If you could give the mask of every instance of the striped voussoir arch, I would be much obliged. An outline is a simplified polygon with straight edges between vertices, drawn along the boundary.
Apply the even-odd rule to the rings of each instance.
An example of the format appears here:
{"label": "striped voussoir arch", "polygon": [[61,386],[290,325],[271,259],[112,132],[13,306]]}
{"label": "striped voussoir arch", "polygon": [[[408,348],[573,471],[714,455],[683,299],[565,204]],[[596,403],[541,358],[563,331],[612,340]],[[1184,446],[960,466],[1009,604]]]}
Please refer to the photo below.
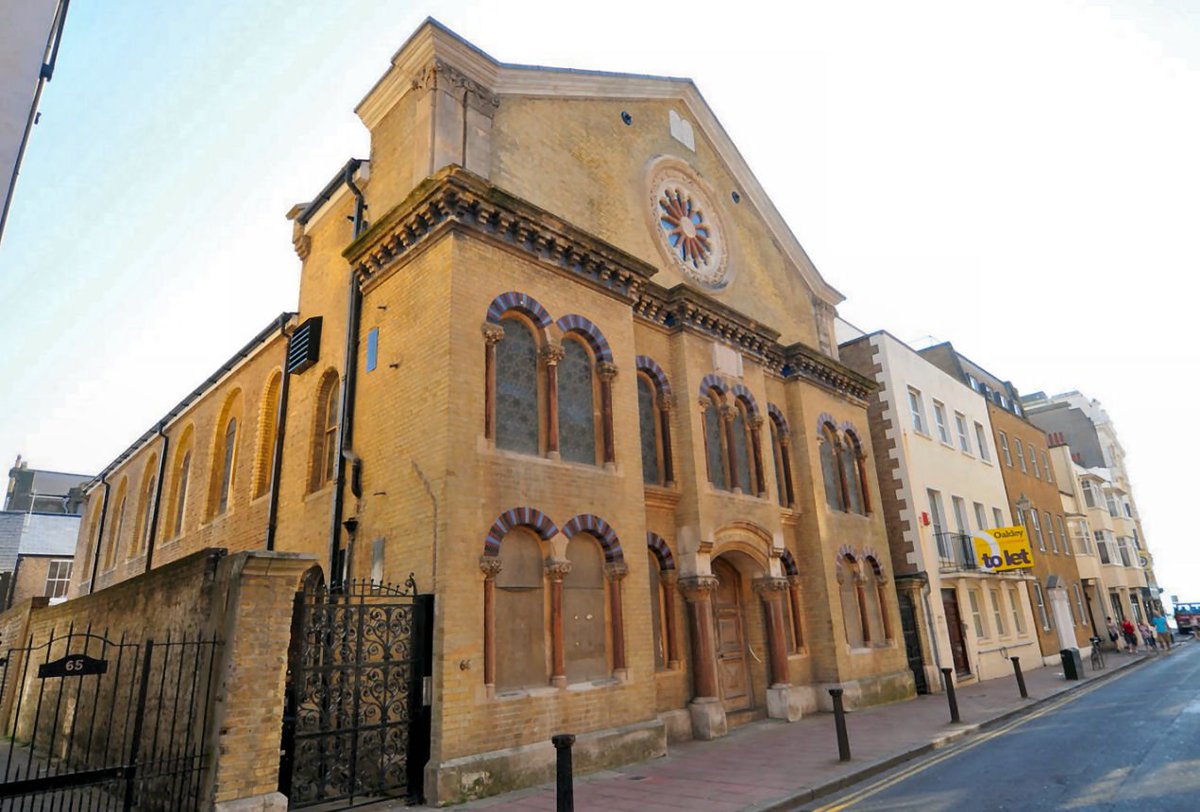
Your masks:
{"label": "striped voussoir arch", "polygon": [[564,334],[575,333],[583,336],[591,348],[596,357],[597,361],[612,362],[611,348],[601,331],[588,319],[580,315],[570,314],[559,319],[555,324]]}
{"label": "striped voussoir arch", "polygon": [[786,419],[782,412],[776,404],[768,402],[768,414],[785,433],[790,433],[790,428]]}
{"label": "striped voussoir arch", "polygon": [[838,549],[837,554],[838,558],[845,557],[856,563],[859,561],[859,556],[850,545],[843,544]]}
{"label": "striped voussoir arch", "polygon": [[854,424],[847,419],[840,424],[839,429],[844,433],[850,433],[858,437],[859,433]]}
{"label": "striped voussoir arch", "polygon": [[825,430],[827,425],[831,427],[836,431],[837,429],[837,421],[832,415],[826,412],[822,412],[817,419],[817,425],[816,427],[818,435]]}
{"label": "striped voussoir arch", "polygon": [[501,542],[506,534],[515,527],[525,527],[535,531],[542,540],[548,540],[560,531],[542,511],[526,506],[508,509],[495,520],[485,537],[484,556],[496,556],[499,552]]}
{"label": "striped voussoir arch", "polygon": [[784,550],[780,557],[785,574],[790,576],[799,574],[797,565],[793,555],[790,551]]}
{"label": "striped voussoir arch", "polygon": [[729,389],[723,380],[717,374],[708,374],[701,380],[699,388],[699,394],[701,398],[708,397],[709,389],[715,389],[723,394],[728,393]]}
{"label": "striped voussoir arch", "polygon": [[588,533],[596,538],[604,551],[606,563],[611,563],[623,561],[623,554],[619,539],[608,523],[601,518],[591,514],[581,514],[572,518],[563,526],[562,533],[570,539],[580,532]]}
{"label": "striped voussoir arch", "polygon": [[516,291],[509,291],[496,297],[488,307],[487,316],[487,322],[498,323],[507,312],[515,310],[531,318],[539,328],[547,328],[553,323],[553,319],[542,305],[535,299],[527,294]]}
{"label": "striped voussoir arch", "polygon": [[676,568],[673,556],[665,540],[656,534],[648,531],[646,535],[648,549],[654,554],[662,570],[673,570]]}
{"label": "striped voussoir arch", "polygon": [[667,395],[671,395],[671,388],[667,377],[664,371],[658,363],[648,356],[644,355],[638,355],[635,359],[635,363],[636,369],[647,374],[654,382],[660,393]]}
{"label": "striped voussoir arch", "polygon": [[735,397],[742,399],[750,408],[750,412],[752,416],[757,416],[759,412],[758,406],[756,400],[751,392],[743,385],[739,383],[734,385],[731,390],[731,394]]}

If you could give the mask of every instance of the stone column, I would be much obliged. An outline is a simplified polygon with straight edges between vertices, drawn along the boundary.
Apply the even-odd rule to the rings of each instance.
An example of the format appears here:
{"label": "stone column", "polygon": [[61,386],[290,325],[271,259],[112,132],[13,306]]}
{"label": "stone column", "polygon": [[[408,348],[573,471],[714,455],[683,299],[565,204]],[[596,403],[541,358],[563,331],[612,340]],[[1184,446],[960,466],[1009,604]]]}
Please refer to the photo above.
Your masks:
{"label": "stone column", "polygon": [[660,395],[657,399],[658,403],[660,426],[660,433],[662,445],[664,485],[670,487],[674,485],[674,475],[671,448],[671,437],[670,414],[673,405],[671,396]]}
{"label": "stone column", "polygon": [[803,616],[800,590],[801,590],[802,579],[800,575],[788,575],[787,579],[789,584],[789,607],[792,614],[792,622],[795,638],[796,649],[804,648],[803,624]]}
{"label": "stone column", "polygon": [[755,480],[754,487],[754,495],[760,496],[766,493],[765,473],[762,461],[761,443],[762,431],[764,420],[761,415],[754,415],[750,418],[751,426],[751,446],[750,453],[754,467],[754,471],[752,475]]}
{"label": "stone column", "polygon": [[561,346],[555,345],[547,345],[541,349],[539,354],[546,367],[546,389],[547,433],[546,446],[547,456],[553,459],[559,459],[559,430],[558,407],[557,378],[557,365],[565,355]]}
{"label": "stone column", "polygon": [[764,576],[754,580],[753,587],[762,599],[769,655],[771,684],[766,691],[768,717],[794,721],[802,717],[799,697],[793,695],[790,683],[784,611],[784,599],[790,587],[787,578]]}
{"label": "stone column", "polygon": [[740,486],[735,457],[736,446],[734,442],[733,427],[737,407],[727,404],[722,404],[719,409],[725,441],[726,452],[723,456],[728,468],[728,484],[731,491],[737,490]]}
{"label": "stone column", "polygon": [[604,461],[605,466],[615,465],[612,401],[612,382],[617,373],[617,368],[612,362],[597,362],[596,369],[600,385],[601,414]]}
{"label": "stone column", "polygon": [[667,652],[667,665],[669,669],[676,669],[680,667],[680,661],[678,647],[678,634],[676,626],[675,595],[678,577],[676,570],[660,570],[659,577],[663,588],[665,608],[663,621]]}
{"label": "stone column", "polygon": [[627,677],[623,629],[623,623],[621,589],[621,583],[628,573],[627,565],[622,561],[607,564],[605,570],[609,585],[610,611],[614,675],[623,680]]}
{"label": "stone column", "polygon": [[500,558],[493,556],[480,556],[479,566],[485,578],[483,586],[484,604],[484,682],[489,694],[494,693],[495,679],[495,579],[503,566]]}
{"label": "stone column", "polygon": [[495,436],[496,384],[496,372],[495,367],[496,345],[505,335],[504,329],[501,325],[485,322],[481,328],[485,343],[485,438],[494,442]]}
{"label": "stone column", "polygon": [[782,432],[779,438],[782,464],[784,477],[784,484],[786,488],[784,501],[788,507],[793,507],[795,503],[795,494],[791,469],[790,452],[790,434],[786,432]]}
{"label": "stone column", "polygon": [[552,667],[551,684],[558,687],[566,686],[563,616],[563,578],[571,571],[571,562],[564,560],[551,558],[544,565],[550,584],[552,653]]}
{"label": "stone column", "polygon": [[711,575],[698,575],[680,579],[679,586],[688,604],[688,611],[692,637],[692,672],[694,696],[689,705],[694,737],[707,740],[725,735],[727,731],[726,714],[719,696],[716,667],[715,636],[711,596],[717,585],[717,579]]}

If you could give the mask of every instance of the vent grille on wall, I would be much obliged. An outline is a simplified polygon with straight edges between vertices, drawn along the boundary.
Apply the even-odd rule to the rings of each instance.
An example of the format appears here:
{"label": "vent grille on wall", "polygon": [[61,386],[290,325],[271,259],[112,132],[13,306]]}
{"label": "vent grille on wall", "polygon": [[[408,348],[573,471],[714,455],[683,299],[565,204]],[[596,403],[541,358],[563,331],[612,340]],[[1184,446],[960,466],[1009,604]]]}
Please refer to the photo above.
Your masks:
{"label": "vent grille on wall", "polygon": [[319,352],[322,320],[320,316],[310,318],[301,324],[292,335],[289,343],[287,357],[287,374],[299,374],[315,364],[319,359]]}

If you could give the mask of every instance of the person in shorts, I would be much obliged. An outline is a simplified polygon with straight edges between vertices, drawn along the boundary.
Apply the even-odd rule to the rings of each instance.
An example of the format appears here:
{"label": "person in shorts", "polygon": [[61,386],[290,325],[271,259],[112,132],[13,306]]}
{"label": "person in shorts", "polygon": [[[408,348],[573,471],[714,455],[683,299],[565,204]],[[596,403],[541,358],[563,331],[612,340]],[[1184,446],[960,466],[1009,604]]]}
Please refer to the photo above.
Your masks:
{"label": "person in shorts", "polygon": [[1157,635],[1158,641],[1168,653],[1172,647],[1172,634],[1167,623],[1166,616],[1160,613],[1153,617],[1152,622]]}
{"label": "person in shorts", "polygon": [[1130,620],[1127,618],[1122,621],[1121,628],[1129,653],[1137,653],[1139,648],[1137,632],[1136,628]]}
{"label": "person in shorts", "polygon": [[1144,620],[1140,620],[1137,625],[1138,632],[1147,650],[1157,652],[1158,645],[1155,634],[1151,627]]}
{"label": "person in shorts", "polygon": [[1114,621],[1112,617],[1106,617],[1106,627],[1110,641],[1114,647],[1115,650],[1120,651],[1122,647],[1119,641],[1120,635],[1117,624]]}

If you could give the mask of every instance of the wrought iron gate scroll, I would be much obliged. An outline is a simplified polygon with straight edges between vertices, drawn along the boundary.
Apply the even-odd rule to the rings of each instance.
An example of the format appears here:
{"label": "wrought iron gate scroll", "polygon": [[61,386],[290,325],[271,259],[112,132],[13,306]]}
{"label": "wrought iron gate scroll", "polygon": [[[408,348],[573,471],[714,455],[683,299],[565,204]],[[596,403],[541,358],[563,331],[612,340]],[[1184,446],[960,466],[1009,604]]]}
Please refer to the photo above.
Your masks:
{"label": "wrought iron gate scroll", "polygon": [[280,788],[293,808],[339,802],[349,805],[371,798],[394,797],[421,798],[421,775],[429,753],[429,712],[423,685],[431,671],[431,649],[432,595],[418,595],[412,575],[403,587],[356,580],[330,589],[311,579],[298,595],[294,612],[280,770]]}

